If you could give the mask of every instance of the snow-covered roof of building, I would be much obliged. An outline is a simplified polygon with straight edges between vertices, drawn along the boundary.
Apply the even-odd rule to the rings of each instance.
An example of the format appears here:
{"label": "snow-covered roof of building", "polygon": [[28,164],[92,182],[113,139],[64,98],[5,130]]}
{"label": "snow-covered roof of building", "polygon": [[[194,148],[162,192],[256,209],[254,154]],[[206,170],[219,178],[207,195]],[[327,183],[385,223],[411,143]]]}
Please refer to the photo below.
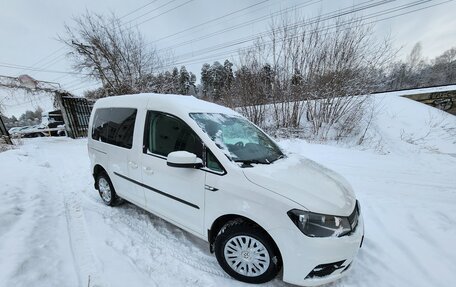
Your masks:
{"label": "snow-covered roof of building", "polygon": [[449,85],[445,86],[439,86],[422,88],[392,91],[376,93],[373,94],[390,95],[403,96],[410,95],[425,94],[430,93],[441,92],[456,91],[456,85]]}

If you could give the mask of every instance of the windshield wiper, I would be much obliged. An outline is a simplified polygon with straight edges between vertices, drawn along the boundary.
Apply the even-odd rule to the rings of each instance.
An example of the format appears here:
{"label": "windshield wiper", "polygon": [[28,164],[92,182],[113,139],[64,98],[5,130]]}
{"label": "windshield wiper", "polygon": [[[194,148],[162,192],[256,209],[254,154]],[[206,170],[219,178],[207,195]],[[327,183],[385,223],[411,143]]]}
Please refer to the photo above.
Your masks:
{"label": "windshield wiper", "polygon": [[275,159],[270,162],[272,163],[278,160],[286,157],[286,155],[284,154],[279,155],[276,159]]}
{"label": "windshield wiper", "polygon": [[266,161],[262,161],[255,159],[251,159],[253,160],[235,160],[235,162],[239,162],[243,164],[242,165],[241,167],[252,167],[252,164],[270,164],[270,163]]}

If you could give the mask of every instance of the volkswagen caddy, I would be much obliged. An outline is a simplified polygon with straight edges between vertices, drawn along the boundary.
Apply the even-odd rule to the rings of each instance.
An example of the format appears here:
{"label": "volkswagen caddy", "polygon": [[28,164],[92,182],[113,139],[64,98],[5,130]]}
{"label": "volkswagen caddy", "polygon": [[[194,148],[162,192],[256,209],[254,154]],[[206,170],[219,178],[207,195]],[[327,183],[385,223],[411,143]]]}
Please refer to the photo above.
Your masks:
{"label": "volkswagen caddy", "polygon": [[89,127],[88,148],[96,188],[105,204],[112,206],[124,199],[152,213],[208,242],[210,251],[214,253],[224,271],[237,280],[252,283],[262,283],[271,280],[282,270],[284,282],[305,286],[321,285],[336,280],[346,274],[362,244],[364,229],[359,204],[349,183],[336,173],[305,157],[287,153],[278,146],[276,142],[258,127],[233,110],[189,96],[150,94],[138,94],[104,98],[96,101],[91,115]]}

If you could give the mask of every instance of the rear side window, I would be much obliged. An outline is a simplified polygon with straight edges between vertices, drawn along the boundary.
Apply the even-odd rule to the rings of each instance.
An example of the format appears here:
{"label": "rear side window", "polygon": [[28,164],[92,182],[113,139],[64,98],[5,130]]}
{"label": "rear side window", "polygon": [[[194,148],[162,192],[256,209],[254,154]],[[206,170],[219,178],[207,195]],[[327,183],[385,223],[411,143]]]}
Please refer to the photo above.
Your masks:
{"label": "rear side window", "polygon": [[132,146],[134,128],[137,110],[132,108],[102,108],[95,111],[94,119],[92,127],[92,138],[95,140],[130,149]]}

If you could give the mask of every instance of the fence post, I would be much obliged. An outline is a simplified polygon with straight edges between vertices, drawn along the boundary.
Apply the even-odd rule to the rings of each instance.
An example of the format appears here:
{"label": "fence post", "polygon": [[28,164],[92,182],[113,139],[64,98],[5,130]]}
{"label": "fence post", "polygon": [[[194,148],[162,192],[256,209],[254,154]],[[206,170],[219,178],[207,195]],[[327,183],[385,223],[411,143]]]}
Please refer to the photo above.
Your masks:
{"label": "fence post", "polygon": [[8,144],[12,145],[13,144],[10,137],[9,133],[4,124],[1,113],[0,115],[0,139],[4,139],[5,143]]}
{"label": "fence post", "polygon": [[60,92],[56,91],[55,94],[56,99],[61,111],[62,115],[65,125],[66,134],[70,137],[74,139],[75,137],[74,133],[73,132],[70,120],[68,116],[68,114],[65,107],[63,103],[63,96]]}

